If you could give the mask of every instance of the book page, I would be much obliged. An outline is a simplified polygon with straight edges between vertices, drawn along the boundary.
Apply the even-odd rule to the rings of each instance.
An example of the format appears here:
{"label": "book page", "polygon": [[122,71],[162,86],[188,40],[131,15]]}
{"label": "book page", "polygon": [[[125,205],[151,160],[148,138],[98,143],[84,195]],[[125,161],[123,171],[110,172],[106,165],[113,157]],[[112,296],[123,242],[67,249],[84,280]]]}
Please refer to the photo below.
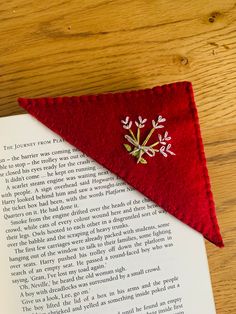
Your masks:
{"label": "book page", "polygon": [[170,215],[134,189],[63,140],[29,115],[0,118],[0,249],[1,255],[0,280],[0,294],[1,314],[53,314],[74,313],[103,314],[129,314],[133,313],[148,314],[197,314],[201,313],[214,314],[215,310],[204,243],[202,236]]}

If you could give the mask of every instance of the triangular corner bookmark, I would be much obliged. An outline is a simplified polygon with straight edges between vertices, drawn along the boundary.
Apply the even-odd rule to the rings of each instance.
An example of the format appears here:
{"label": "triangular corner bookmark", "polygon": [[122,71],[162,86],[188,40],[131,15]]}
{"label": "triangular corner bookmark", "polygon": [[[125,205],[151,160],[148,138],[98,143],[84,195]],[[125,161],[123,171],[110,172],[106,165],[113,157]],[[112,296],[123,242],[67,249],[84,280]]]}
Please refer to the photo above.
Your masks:
{"label": "triangular corner bookmark", "polygon": [[33,116],[78,149],[114,173],[165,210],[183,222],[204,235],[204,237],[221,248],[223,243],[216,217],[215,207],[211,190],[199,125],[198,117],[191,82],[180,82],[149,89],[119,93],[69,97],[29,99],[19,98],[19,104]]}

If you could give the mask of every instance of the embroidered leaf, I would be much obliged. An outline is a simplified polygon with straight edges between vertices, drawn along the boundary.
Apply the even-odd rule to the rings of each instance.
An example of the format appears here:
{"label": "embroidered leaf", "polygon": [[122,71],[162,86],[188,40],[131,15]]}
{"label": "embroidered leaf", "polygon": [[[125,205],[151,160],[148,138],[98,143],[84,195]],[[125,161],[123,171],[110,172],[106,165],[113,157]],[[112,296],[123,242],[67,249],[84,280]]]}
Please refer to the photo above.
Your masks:
{"label": "embroidered leaf", "polygon": [[136,157],[138,158],[139,156],[139,151],[134,151],[136,152],[132,152],[131,154]]}
{"label": "embroidered leaf", "polygon": [[127,151],[130,152],[132,148],[131,147],[129,144],[123,144]]}
{"label": "embroidered leaf", "polygon": [[147,161],[143,158],[141,158],[140,161],[140,163],[145,164],[147,164]]}

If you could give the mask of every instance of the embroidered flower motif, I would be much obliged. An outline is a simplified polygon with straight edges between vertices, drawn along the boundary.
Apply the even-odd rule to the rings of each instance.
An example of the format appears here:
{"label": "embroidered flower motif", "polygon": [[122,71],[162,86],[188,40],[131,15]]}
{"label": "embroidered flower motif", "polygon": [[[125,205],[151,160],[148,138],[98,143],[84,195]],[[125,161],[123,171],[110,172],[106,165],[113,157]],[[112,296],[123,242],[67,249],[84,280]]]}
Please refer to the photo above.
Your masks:
{"label": "embroidered flower motif", "polygon": [[165,157],[169,156],[168,155],[167,153],[169,153],[171,155],[175,155],[175,153],[171,151],[170,152],[171,144],[166,145],[168,146],[161,146],[160,151],[161,154]]}
{"label": "embroidered flower motif", "polygon": [[128,116],[124,119],[126,120],[121,120],[122,124],[123,124],[123,128],[128,129],[130,129],[132,125],[132,121],[129,121],[129,117]]}
{"label": "embroidered flower motif", "polygon": [[[175,155],[175,153],[169,149],[171,149],[171,143],[166,143],[172,139],[166,130],[163,135],[158,134],[158,141],[157,141],[150,145],[146,145],[152,136],[156,129],[164,128],[164,124],[160,124],[167,120],[160,115],[156,121],[152,119],[152,128],[142,143],[141,143],[140,139],[141,133],[140,129],[144,128],[147,121],[147,119],[143,119],[140,115],[137,122],[136,120],[135,123],[137,130],[136,137],[131,128],[132,126],[132,122],[128,116],[123,120],[121,120],[124,129],[126,129],[130,132],[124,136],[128,143],[125,143],[124,146],[129,153],[136,158],[137,158],[137,163],[147,164],[147,160],[142,157],[146,154],[151,157],[154,157],[156,153],[159,153],[165,157],[168,157],[168,155]],[[156,147],[161,144],[159,149]]]}
{"label": "embroidered flower motif", "polygon": [[142,119],[142,118],[140,115],[138,118],[138,121],[135,121],[135,125],[139,128],[143,128],[144,127],[147,120],[148,119]]}
{"label": "embroidered flower motif", "polygon": [[157,121],[156,123],[155,120],[152,120],[152,124],[153,128],[158,129],[158,128],[162,128],[165,126],[158,124],[166,121],[166,119],[161,116],[158,116]]}
{"label": "embroidered flower motif", "polygon": [[168,137],[168,132],[167,131],[165,132],[163,137],[159,134],[158,133],[158,137],[160,144],[166,145],[166,141],[168,141],[172,138],[170,137]]}

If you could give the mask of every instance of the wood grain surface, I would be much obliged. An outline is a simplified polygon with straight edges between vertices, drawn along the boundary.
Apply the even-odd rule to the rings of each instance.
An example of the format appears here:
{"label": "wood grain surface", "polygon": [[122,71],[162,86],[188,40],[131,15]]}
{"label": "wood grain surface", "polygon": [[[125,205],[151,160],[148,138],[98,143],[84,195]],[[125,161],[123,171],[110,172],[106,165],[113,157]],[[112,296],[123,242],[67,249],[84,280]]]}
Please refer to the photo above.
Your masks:
{"label": "wood grain surface", "polygon": [[225,249],[219,249],[206,242],[215,301],[218,314],[236,313],[235,279],[236,271],[235,231],[236,187],[235,181],[236,163],[236,117],[235,113],[236,85],[236,0],[177,0],[53,0],[41,1],[17,0],[5,0],[0,3],[1,30],[0,35],[0,116],[4,116],[23,113],[16,101],[17,97],[27,97],[74,95],[89,93],[112,92],[151,87],[176,81],[187,80],[192,81],[199,113],[202,133],[219,221],[225,243]]}

